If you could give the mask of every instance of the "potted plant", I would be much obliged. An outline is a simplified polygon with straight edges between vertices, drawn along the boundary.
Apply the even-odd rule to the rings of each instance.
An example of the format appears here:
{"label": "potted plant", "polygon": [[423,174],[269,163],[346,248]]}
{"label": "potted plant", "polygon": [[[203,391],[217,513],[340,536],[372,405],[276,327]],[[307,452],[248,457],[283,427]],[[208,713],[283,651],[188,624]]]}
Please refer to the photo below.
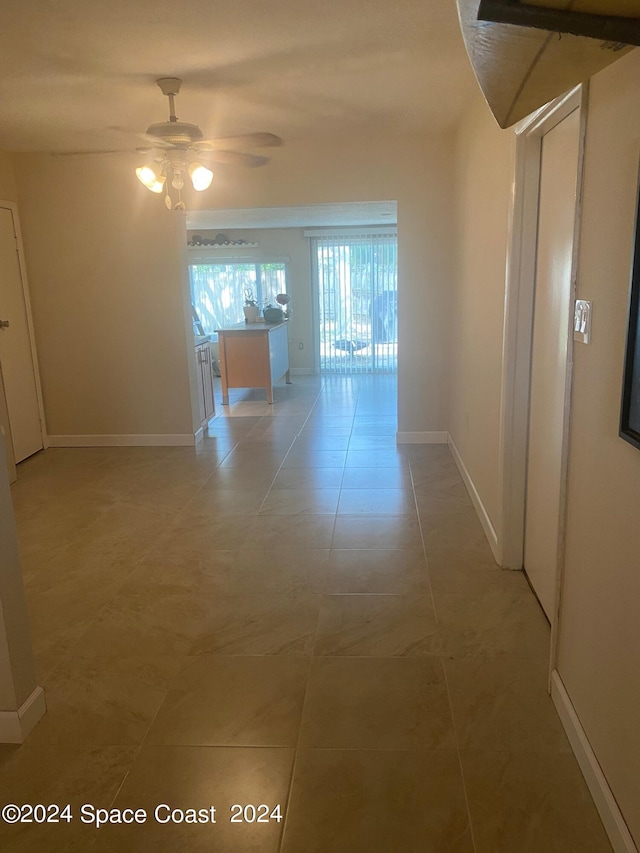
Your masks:
{"label": "potted plant", "polygon": [[289,295],[285,293],[278,293],[275,298],[279,305],[282,306],[283,313],[285,318],[289,318],[289,310],[288,305],[291,299]]}
{"label": "potted plant", "polygon": [[255,323],[258,321],[259,313],[258,305],[252,290],[248,289],[245,292],[244,308],[243,309],[246,323]]}

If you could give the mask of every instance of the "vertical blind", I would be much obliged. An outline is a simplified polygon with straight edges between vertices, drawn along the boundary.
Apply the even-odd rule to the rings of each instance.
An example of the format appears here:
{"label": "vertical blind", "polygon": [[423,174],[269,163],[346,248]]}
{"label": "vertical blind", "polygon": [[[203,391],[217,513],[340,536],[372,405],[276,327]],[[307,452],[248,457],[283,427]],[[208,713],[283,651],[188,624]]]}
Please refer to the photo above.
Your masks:
{"label": "vertical blind", "polygon": [[312,237],[312,266],[318,307],[320,372],[354,374],[397,371],[397,235],[382,233],[338,236]]}

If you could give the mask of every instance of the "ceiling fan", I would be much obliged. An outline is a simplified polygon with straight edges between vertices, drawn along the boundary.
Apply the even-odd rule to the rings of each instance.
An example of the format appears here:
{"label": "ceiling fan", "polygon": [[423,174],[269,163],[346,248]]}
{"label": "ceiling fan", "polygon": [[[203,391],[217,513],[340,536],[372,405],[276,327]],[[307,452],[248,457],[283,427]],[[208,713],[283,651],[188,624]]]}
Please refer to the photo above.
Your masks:
{"label": "ceiling fan", "polygon": [[[175,114],[175,97],[180,91],[182,79],[173,77],[165,77],[157,80],[157,84],[169,101],[169,120],[149,125],[145,135],[146,145],[137,149],[144,153],[154,150],[160,152],[151,162],[135,169],[137,177],[147,188],[156,193],[165,193],[165,203],[168,209],[185,210],[185,205],[180,196],[187,175],[196,191],[206,190],[211,184],[214,173],[199,160],[205,159],[211,162],[236,164],[256,167],[267,163],[269,158],[233,149],[245,147],[274,147],[282,144],[281,138],[272,133],[260,132],[231,137],[205,139],[202,130],[196,125],[178,120]],[[171,188],[177,192],[177,200],[171,196]]]}

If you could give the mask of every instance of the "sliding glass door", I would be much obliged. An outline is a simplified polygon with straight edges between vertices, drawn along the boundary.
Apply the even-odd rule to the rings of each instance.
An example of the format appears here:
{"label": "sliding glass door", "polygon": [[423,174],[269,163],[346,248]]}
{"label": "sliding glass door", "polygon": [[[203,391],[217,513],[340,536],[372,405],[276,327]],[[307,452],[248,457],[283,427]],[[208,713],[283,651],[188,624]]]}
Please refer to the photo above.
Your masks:
{"label": "sliding glass door", "polygon": [[320,372],[349,374],[383,372],[389,373],[397,371],[397,237],[395,233],[337,235],[312,237],[312,265],[317,307]]}

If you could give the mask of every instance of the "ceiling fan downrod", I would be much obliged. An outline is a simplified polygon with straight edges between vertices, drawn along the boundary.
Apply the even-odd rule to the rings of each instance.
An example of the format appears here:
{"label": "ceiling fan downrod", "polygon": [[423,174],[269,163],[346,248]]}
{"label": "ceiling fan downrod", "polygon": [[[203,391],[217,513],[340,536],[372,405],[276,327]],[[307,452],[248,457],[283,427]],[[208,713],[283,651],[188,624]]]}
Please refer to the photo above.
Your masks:
{"label": "ceiling fan downrod", "polygon": [[175,114],[175,97],[180,91],[182,81],[180,78],[170,77],[163,77],[156,81],[163,94],[167,96],[169,100],[169,109],[170,113],[169,118],[169,122],[177,122],[177,117]]}

